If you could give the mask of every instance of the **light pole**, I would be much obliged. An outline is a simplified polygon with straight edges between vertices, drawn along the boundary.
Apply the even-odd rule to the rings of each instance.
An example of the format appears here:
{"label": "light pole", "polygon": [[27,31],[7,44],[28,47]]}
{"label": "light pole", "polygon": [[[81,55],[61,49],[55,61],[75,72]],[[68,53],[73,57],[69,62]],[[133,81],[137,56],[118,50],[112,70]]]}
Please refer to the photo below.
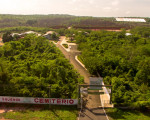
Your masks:
{"label": "light pole", "polygon": [[69,51],[69,63],[70,61],[70,56],[71,56]]}
{"label": "light pole", "polygon": [[[51,85],[48,86],[49,92],[49,93],[48,97],[51,98]],[[49,103],[49,108],[51,108],[50,104]]]}

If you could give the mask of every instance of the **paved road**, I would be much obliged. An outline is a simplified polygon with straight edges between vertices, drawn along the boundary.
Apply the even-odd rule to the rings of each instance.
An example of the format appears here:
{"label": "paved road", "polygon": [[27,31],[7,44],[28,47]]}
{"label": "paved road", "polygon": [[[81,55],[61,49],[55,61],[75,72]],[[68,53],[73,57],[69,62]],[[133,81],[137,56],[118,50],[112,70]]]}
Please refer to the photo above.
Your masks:
{"label": "paved road", "polygon": [[[102,109],[100,101],[100,97],[101,96],[97,95],[88,94],[88,96],[84,98],[84,105],[82,113],[80,115],[79,120],[107,120],[106,116],[103,109]],[[81,75],[84,77],[84,82],[88,84],[89,84],[89,79],[90,75],[87,70],[86,71],[84,67],[83,67],[75,60],[75,56],[79,54],[79,51],[77,51],[77,46],[75,45],[71,45],[71,49],[70,52],[68,52],[60,45],[62,40],[65,38],[63,37],[62,36],[60,40],[57,44],[57,46],[62,52],[65,56],[71,63],[80,74]]]}
{"label": "paved road", "polygon": [[64,40],[64,37],[63,37],[62,36],[60,40],[57,44],[57,46],[62,52],[65,56],[71,63],[74,67],[80,74],[80,75],[84,77],[84,82],[88,84],[89,84],[89,79],[90,75],[87,70],[86,70],[75,60],[75,56],[80,54],[80,52],[76,50],[77,46],[72,45],[71,48],[70,52],[67,52],[60,44],[63,38]]}
{"label": "paved road", "polygon": [[90,108],[85,108],[81,114],[79,120],[107,120],[107,119],[103,110],[103,108],[92,108],[88,109]]}

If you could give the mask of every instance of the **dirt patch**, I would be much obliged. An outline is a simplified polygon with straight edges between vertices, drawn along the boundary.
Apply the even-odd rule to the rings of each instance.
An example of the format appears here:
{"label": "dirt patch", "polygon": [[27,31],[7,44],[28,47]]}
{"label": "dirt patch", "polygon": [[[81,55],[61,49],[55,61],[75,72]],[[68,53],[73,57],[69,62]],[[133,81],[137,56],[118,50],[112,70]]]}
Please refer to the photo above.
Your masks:
{"label": "dirt patch", "polygon": [[5,44],[2,42],[2,38],[0,38],[0,46],[3,46]]}
{"label": "dirt patch", "polygon": [[0,43],[0,46],[3,46],[4,44],[5,43]]}
{"label": "dirt patch", "polygon": [[10,119],[6,119],[2,117],[1,119],[0,117],[0,120],[12,120]]}
{"label": "dirt patch", "polygon": [[13,104],[7,104],[3,103],[5,104],[0,104],[0,120],[13,120],[11,119],[5,119],[5,118],[1,116],[1,114],[10,112],[23,111],[29,110],[34,111],[39,111],[45,108],[43,107],[45,106],[39,105],[29,105],[25,104],[27,105],[23,104],[17,104],[19,105]]}
{"label": "dirt patch", "polygon": [[46,107],[43,105],[29,105],[25,104],[27,105],[23,104],[17,104],[19,105],[13,104],[1,104],[0,107],[0,114],[9,112],[22,111],[29,110],[36,111],[44,109]]}

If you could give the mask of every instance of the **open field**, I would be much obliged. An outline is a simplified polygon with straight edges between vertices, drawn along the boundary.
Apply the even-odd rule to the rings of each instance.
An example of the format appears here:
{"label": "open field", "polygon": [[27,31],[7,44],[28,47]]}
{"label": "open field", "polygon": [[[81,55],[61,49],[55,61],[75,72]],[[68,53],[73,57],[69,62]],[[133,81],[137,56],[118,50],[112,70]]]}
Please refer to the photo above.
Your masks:
{"label": "open field", "polygon": [[136,110],[123,110],[115,108],[113,109],[106,109],[106,111],[110,119],[111,120],[150,120],[150,111],[141,112]]}
{"label": "open field", "polygon": [[0,120],[10,119],[10,120],[14,119],[12,120],[76,120],[77,116],[77,111],[76,106],[69,107],[59,106],[51,106],[50,110],[47,105],[45,108],[44,108],[40,106],[32,106],[26,105],[28,106],[14,107],[7,107],[7,109],[5,108],[0,107],[0,111],[4,110],[4,112],[2,113],[0,113]]}

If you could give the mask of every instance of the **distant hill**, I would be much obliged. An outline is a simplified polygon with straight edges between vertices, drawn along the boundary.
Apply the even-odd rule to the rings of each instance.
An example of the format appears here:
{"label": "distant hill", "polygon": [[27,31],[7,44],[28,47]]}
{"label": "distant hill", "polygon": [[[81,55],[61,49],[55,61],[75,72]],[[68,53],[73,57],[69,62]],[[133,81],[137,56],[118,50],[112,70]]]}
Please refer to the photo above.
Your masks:
{"label": "distant hill", "polygon": [[62,28],[66,28],[70,26],[72,26],[75,28],[92,29],[119,29],[123,28],[128,29],[133,28],[136,26],[141,26],[150,27],[150,18],[145,18],[147,22],[145,23],[126,22],[118,22],[112,17],[94,17],[80,16],[62,15],[57,14],[47,15],[17,15],[1,14],[0,17],[0,28],[9,27],[25,26],[40,27],[50,27],[56,29]]}

